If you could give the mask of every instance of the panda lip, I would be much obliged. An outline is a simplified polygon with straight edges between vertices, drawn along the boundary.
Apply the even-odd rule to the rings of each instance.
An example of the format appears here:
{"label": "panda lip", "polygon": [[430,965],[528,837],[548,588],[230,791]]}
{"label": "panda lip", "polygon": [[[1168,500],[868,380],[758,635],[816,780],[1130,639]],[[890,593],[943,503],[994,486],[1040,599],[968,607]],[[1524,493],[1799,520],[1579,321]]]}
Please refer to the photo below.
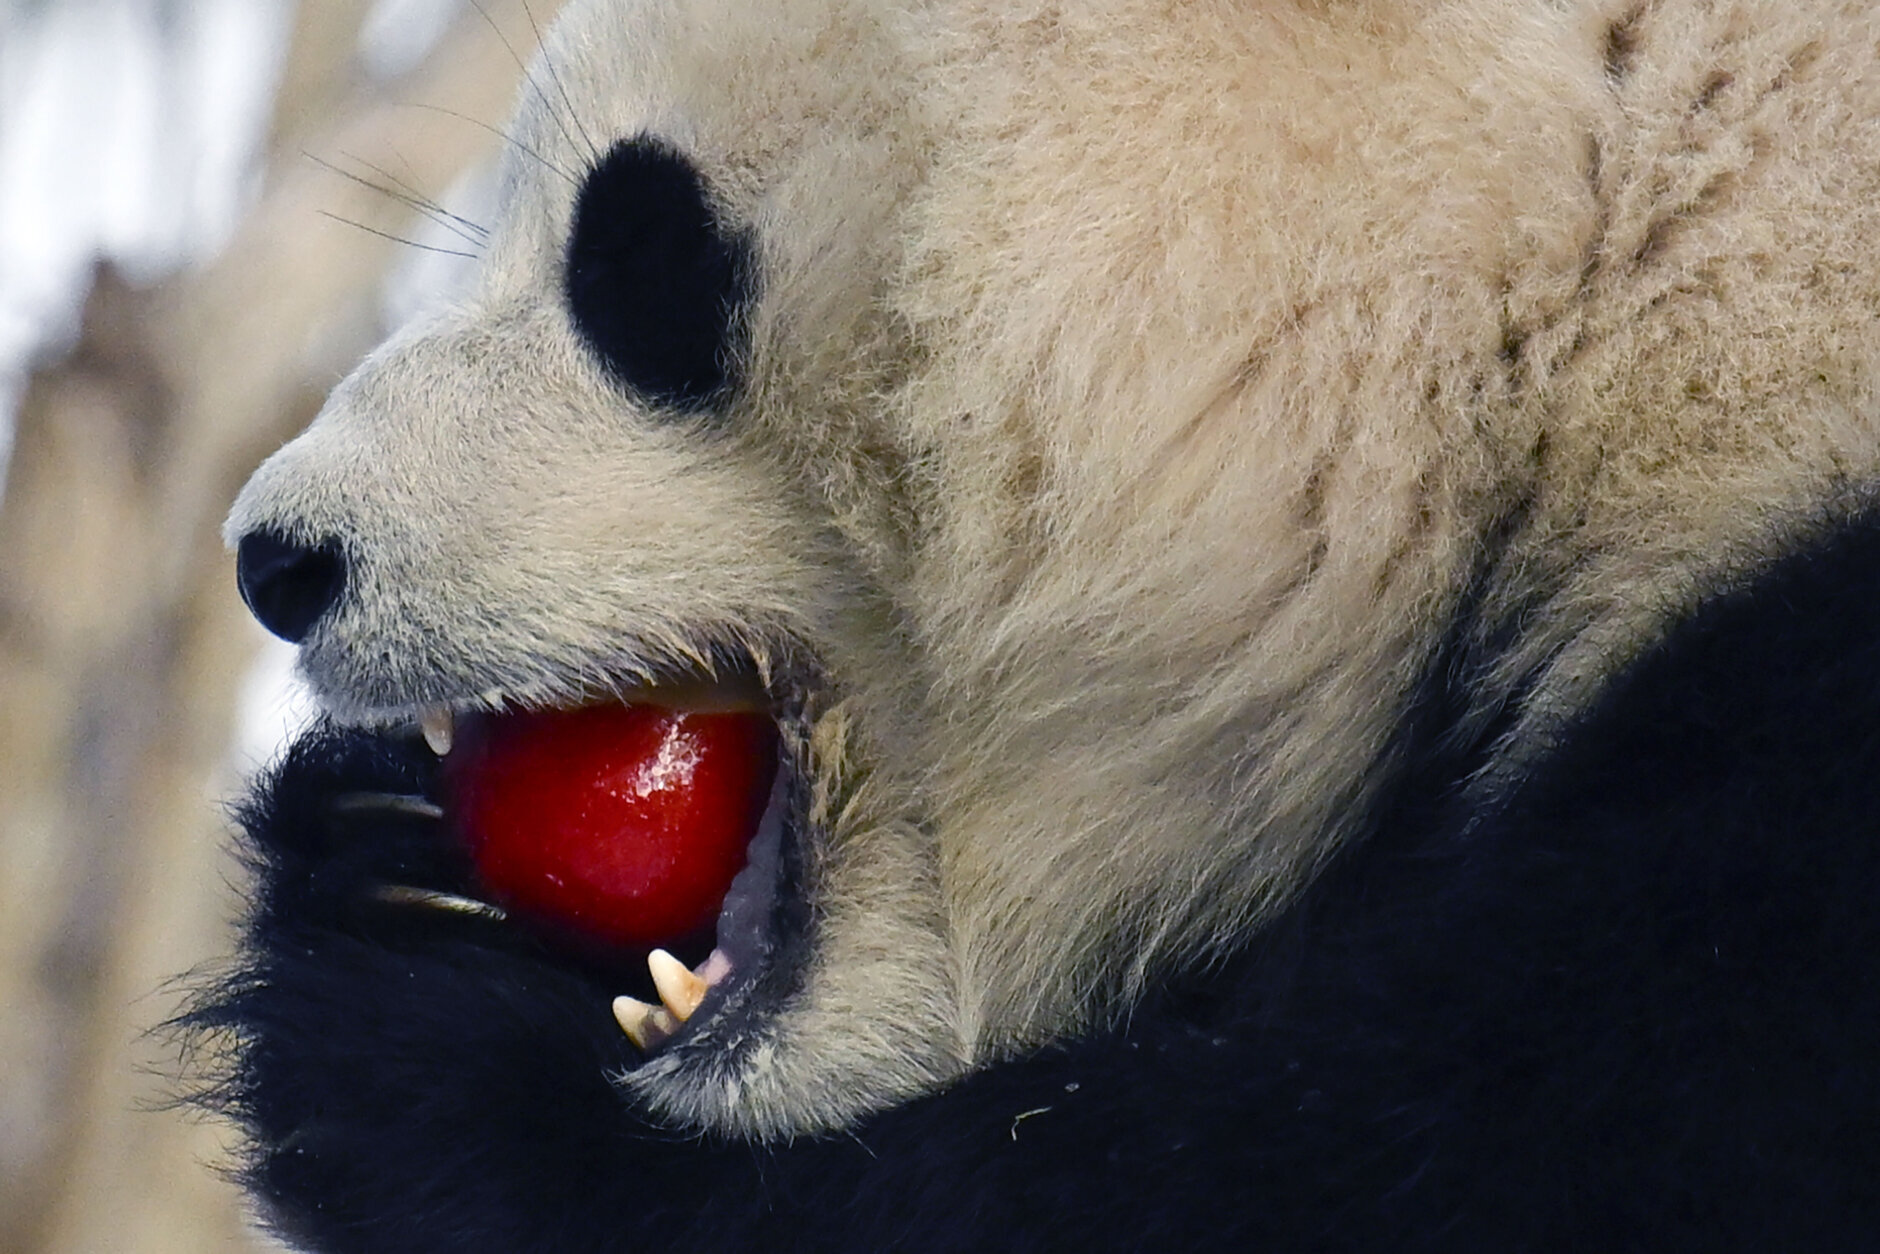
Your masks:
{"label": "panda lip", "polygon": [[[604,698],[611,704],[649,706],[699,713],[766,711],[772,703],[759,678],[752,672],[739,670],[718,677],[691,676],[657,681],[633,680],[609,685]],[[503,710],[508,704],[500,693],[462,702],[420,702],[409,716],[426,743],[440,759],[447,757],[456,745],[456,727],[459,717]]]}
{"label": "panda lip", "polygon": [[745,865],[735,876],[720,905],[714,928],[714,947],[697,969],[691,971],[665,950],[656,948],[648,957],[648,972],[659,1001],[655,1003],[626,995],[614,997],[612,1008],[617,1023],[643,1053],[654,1054],[686,1032],[700,1028],[730,1007],[741,1002],[760,976],[774,964],[778,948],[777,906],[790,876],[786,869],[791,789],[787,766],[780,766],[763,816],[747,847]]}

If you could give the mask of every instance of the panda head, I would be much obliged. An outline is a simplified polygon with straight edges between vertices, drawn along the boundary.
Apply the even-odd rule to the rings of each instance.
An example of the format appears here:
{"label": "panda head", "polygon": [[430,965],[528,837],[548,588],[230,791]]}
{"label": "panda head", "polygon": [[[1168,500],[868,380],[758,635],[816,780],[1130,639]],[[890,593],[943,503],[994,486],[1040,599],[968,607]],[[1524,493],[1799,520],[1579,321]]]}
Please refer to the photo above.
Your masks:
{"label": "panda head", "polygon": [[[953,1015],[931,840],[872,761],[893,761],[855,725],[853,695],[909,682],[884,576],[904,540],[883,523],[903,509],[874,407],[901,367],[882,304],[890,225],[915,171],[885,39],[856,5],[791,4],[795,21],[760,20],[746,4],[664,5],[587,4],[544,51],[507,145],[504,203],[474,291],[457,306],[403,331],[340,385],[315,423],[253,476],[227,524],[248,602],[268,627],[301,645],[300,669],[337,720],[400,732],[418,719],[566,709],[609,702],[761,705],[779,721],[783,780],[771,803],[786,846],[767,866],[775,909],[744,911],[737,926],[763,934],[721,941],[747,955],[701,1010],[630,1082],[671,1116],[759,1134],[829,1125],[956,1073],[964,1056]],[[844,484],[823,481],[824,463],[843,467]]]}

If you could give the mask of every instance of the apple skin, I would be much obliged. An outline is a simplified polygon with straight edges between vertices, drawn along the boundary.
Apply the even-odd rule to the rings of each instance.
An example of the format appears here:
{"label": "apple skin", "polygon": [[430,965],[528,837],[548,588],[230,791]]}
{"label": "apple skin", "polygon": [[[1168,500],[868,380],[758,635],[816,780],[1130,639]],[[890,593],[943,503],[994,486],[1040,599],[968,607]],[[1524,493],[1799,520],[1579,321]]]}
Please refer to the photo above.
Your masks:
{"label": "apple skin", "polygon": [[777,731],[770,717],[754,711],[695,712],[650,705],[598,705],[566,711],[512,713],[463,720],[455,747],[443,764],[446,807],[488,895],[510,912],[590,949],[637,953],[708,934],[767,804],[778,759]]}

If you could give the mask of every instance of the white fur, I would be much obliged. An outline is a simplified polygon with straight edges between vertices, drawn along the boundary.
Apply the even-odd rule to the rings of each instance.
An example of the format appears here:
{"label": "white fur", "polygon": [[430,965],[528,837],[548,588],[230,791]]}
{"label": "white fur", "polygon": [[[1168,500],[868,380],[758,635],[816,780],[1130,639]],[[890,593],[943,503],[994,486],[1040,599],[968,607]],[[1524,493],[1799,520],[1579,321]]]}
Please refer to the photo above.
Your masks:
{"label": "white fur", "polygon": [[[804,988],[729,1085],[667,1059],[627,1080],[674,1118],[771,1136],[838,1125],[994,1055],[1117,1016],[1147,982],[1242,938],[1324,864],[1371,793],[1404,701],[1474,580],[1485,617],[1518,624],[1517,647],[1478,683],[1481,718],[1537,673],[1500,768],[1517,768],[1670,615],[1747,568],[1880,471],[1873,389],[1880,355],[1880,17],[1860,0],[928,0],[577,0],[546,48],[516,126],[505,211],[474,298],[380,350],[246,490],[229,525],[348,537],[358,558],[348,600],[306,643],[305,672],[343,717],[396,717],[420,701],[575,701],[725,637],[806,645],[827,675],[816,701],[818,947]],[[646,130],[690,154],[730,219],[754,227],[762,277],[747,385],[720,419],[676,423],[636,410],[577,346],[558,289],[574,183],[599,147]]]}

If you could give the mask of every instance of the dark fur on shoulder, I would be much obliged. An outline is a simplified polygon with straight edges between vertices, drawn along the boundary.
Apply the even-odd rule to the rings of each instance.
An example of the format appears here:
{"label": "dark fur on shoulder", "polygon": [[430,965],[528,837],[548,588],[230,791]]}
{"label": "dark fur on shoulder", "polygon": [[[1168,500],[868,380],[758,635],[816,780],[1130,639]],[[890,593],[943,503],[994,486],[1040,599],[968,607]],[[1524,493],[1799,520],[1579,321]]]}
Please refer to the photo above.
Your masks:
{"label": "dark fur on shoulder", "polygon": [[606,1077],[635,1059],[609,1016],[610,983],[488,920],[417,914],[370,901],[376,883],[461,887],[466,869],[432,820],[340,808],[343,793],[426,789],[423,751],[325,730],[290,752],[244,816],[260,880],[241,975],[216,992],[195,1023],[228,1036],[224,1093],[252,1139],[246,1174],[289,1239],[334,1252],[708,1250],[1373,1250],[1826,1251],[1870,1248],[1880,1221],[1880,524],[1854,524],[1696,614],[1622,678],[1517,792],[1489,816],[1460,808],[1456,762],[1413,771],[1374,831],[1247,951],[1140,1009],[1128,1028],[995,1067],[836,1137],[762,1150],[659,1129],[628,1106]]}

